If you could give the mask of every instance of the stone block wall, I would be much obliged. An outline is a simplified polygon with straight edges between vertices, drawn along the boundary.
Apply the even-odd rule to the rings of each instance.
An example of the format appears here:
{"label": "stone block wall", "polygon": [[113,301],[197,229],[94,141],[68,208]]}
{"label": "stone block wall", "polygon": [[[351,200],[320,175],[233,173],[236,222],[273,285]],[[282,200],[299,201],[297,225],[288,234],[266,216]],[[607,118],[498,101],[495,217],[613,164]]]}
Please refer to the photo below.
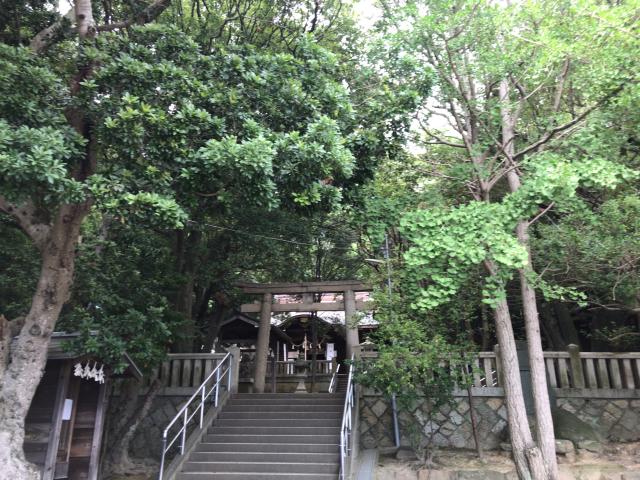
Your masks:
{"label": "stone block wall", "polygon": [[[131,443],[129,452],[131,456],[138,459],[153,460],[159,461],[162,447],[162,433],[168,424],[175,416],[188,398],[184,396],[159,396],[154,399],[148,415],[144,418],[139,426]],[[108,431],[106,441],[108,446],[117,443],[118,439],[114,437],[114,432],[110,428],[113,425],[107,425]],[[113,410],[113,406],[117,403],[118,397],[114,397],[111,402],[110,415]]]}
{"label": "stone block wall", "polygon": [[628,442],[640,440],[640,399],[629,399],[557,398],[556,403],[558,409],[569,412],[591,426],[601,434],[603,438],[613,441]]}
{"label": "stone block wall", "polygon": [[[453,405],[442,407],[438,412],[432,412],[428,401],[423,400],[416,402],[411,411],[400,410],[399,417],[402,445],[424,446],[430,436],[432,445],[445,448],[475,449],[468,401],[467,397],[455,397]],[[628,442],[640,440],[640,399],[562,398],[556,398],[556,406],[559,411],[570,413],[596,430],[602,438],[611,441]],[[381,448],[394,446],[394,441],[392,413],[390,401],[370,392],[360,396],[360,440],[363,448]],[[507,411],[502,397],[475,396],[473,400],[478,424],[479,434],[484,450],[499,449],[501,442],[508,441]]]}
{"label": "stone block wall", "polygon": [[[417,401],[411,411],[401,410],[399,414],[402,445],[422,446],[431,438],[432,445],[447,448],[475,448],[468,399],[464,397],[455,397],[454,403],[440,408],[437,412],[433,412],[429,402],[425,400]],[[360,400],[360,440],[363,448],[375,448],[394,446],[391,402],[378,395],[361,395]],[[485,449],[495,449],[507,438],[507,415],[502,397],[473,397],[480,438]]]}

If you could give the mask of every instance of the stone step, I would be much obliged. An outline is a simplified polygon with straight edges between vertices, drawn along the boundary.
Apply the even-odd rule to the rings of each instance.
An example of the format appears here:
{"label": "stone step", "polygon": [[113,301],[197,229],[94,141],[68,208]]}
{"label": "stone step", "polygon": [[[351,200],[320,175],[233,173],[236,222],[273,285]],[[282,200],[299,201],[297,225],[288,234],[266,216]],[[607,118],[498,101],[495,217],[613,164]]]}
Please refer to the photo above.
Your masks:
{"label": "stone step", "polygon": [[290,452],[252,452],[248,451],[210,452],[195,451],[190,454],[189,461],[200,462],[217,462],[221,461],[232,462],[267,462],[272,463],[276,462],[289,463],[337,463],[339,460],[339,453],[335,452],[329,453],[305,452],[294,453]]}
{"label": "stone step", "polygon": [[176,476],[176,480],[269,480],[273,479],[308,480],[335,480],[339,472],[340,450],[340,428],[344,403],[344,395],[324,394],[236,394],[224,408],[219,417],[208,430],[182,467],[182,471]]}
{"label": "stone step", "polygon": [[238,462],[230,461],[206,462],[197,462],[187,461],[183,467],[182,472],[235,472],[233,473],[246,472],[281,473],[311,473],[338,474],[339,466],[338,462],[324,463],[294,463],[272,462],[252,462],[242,461]]}
{"label": "stone step", "polygon": [[215,426],[209,428],[208,433],[212,434],[231,435],[339,435],[339,426],[322,427],[320,426],[311,427],[301,426]]}
{"label": "stone step", "polygon": [[310,393],[305,393],[236,393],[232,394],[232,398],[273,398],[296,397],[324,397],[332,395],[327,392],[320,392]]}
{"label": "stone step", "polygon": [[226,407],[221,413],[219,419],[263,419],[267,420],[276,419],[292,420],[305,419],[311,419],[316,420],[321,419],[332,420],[337,418],[341,420],[342,416],[342,410],[333,410],[329,412],[306,412],[308,411],[293,412],[284,410],[276,411],[242,410],[244,411],[228,411]]}
{"label": "stone step", "polygon": [[300,418],[296,419],[288,418],[263,418],[257,415],[256,418],[222,418],[215,421],[214,427],[235,427],[239,426],[250,427],[337,427],[341,426],[341,418],[337,415],[331,418]]}
{"label": "stone step", "polygon": [[342,410],[343,405],[322,405],[312,404],[308,405],[288,404],[268,405],[270,404],[262,405],[236,405],[232,403],[225,407],[225,410],[229,412],[251,411],[258,410],[268,412],[274,412],[278,411],[283,412],[334,412]]}
{"label": "stone step", "polygon": [[305,443],[301,442],[297,443],[260,443],[250,442],[244,443],[236,442],[232,443],[226,442],[204,442],[199,444],[196,448],[196,452],[239,452],[262,453],[278,453],[282,452],[293,453],[324,453],[339,454],[339,441],[333,442],[325,444],[315,443]]}
{"label": "stone step", "polygon": [[203,442],[224,443],[224,442],[233,443],[297,443],[320,444],[339,444],[339,435],[292,435],[288,434],[282,435],[264,435],[220,434],[207,434],[203,436]]}
{"label": "stone step", "polygon": [[329,397],[324,397],[315,399],[309,398],[262,398],[232,399],[229,405],[237,406],[238,405],[338,405],[345,401],[341,398],[336,398],[334,395]]}
{"label": "stone step", "polygon": [[273,473],[251,472],[189,472],[187,473],[179,473],[176,477],[177,480],[208,480],[212,479],[219,480],[306,480],[336,480],[336,473],[328,474],[294,473]]}

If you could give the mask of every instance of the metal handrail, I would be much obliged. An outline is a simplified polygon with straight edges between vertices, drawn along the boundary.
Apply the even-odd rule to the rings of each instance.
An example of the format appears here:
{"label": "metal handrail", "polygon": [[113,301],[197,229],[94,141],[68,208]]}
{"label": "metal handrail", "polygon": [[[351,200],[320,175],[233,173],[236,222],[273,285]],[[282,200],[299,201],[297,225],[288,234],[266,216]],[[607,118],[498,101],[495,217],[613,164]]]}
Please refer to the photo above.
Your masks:
{"label": "metal handrail", "polygon": [[330,393],[334,393],[335,389],[337,386],[337,376],[339,372],[341,366],[339,363],[334,371],[329,385],[328,392]]}
{"label": "metal handrail", "polygon": [[[166,454],[179,438],[181,439],[180,444],[180,455],[184,455],[187,431],[187,426],[195,416],[199,413],[199,428],[202,429],[203,425],[205,404],[207,399],[211,398],[214,407],[218,407],[219,391],[221,382],[225,375],[227,375],[227,393],[231,390],[232,369],[231,354],[227,353],[180,410],[163,431],[162,442],[162,451],[159,475],[159,480],[163,480],[165,458]],[[168,442],[168,435],[170,430],[179,419],[182,419],[182,426],[176,434]],[[201,398],[198,406],[189,415],[189,407],[197,398]],[[207,391],[207,383],[215,376],[216,381]],[[226,370],[222,371],[222,367],[226,364]]]}
{"label": "metal handrail", "polygon": [[339,480],[345,480],[345,470],[346,459],[350,456],[352,448],[352,439],[353,409],[355,401],[353,378],[353,374],[355,370],[354,363],[354,355],[352,355],[349,369],[344,407],[340,435],[340,469]]}

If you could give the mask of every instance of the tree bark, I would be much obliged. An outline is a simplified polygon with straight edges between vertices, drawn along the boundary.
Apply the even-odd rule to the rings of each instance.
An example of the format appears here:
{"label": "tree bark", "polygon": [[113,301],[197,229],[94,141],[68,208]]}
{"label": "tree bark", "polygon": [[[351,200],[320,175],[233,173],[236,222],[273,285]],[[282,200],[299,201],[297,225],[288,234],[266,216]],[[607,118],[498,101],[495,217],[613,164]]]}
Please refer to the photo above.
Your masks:
{"label": "tree bark", "polygon": [[[26,460],[23,449],[25,420],[32,400],[44,372],[47,360],[49,342],[62,308],[70,296],[75,264],[76,251],[81,225],[91,206],[91,200],[78,204],[61,204],[46,222],[41,222],[32,201],[19,206],[11,205],[0,194],[0,209],[14,217],[25,232],[30,237],[41,253],[41,270],[31,306],[19,335],[10,348],[8,355],[4,352],[5,364],[0,374],[0,459],[5,477],[26,480],[38,479],[40,475],[37,469]],[[95,171],[96,153],[96,143],[91,131],[91,126],[82,112],[76,109],[71,109],[65,113],[70,126],[86,139],[85,155],[72,172],[75,180],[83,181]],[[95,34],[91,0],[77,0],[75,6],[76,23],[80,40],[90,40]],[[71,82],[71,95],[76,94],[80,82],[91,74],[91,65],[81,67]]]}
{"label": "tree bark", "polygon": [[97,31],[93,16],[91,0],[75,0],[75,15],[78,32],[80,39],[89,39],[95,37]]}
{"label": "tree bark", "polygon": [[555,315],[551,307],[547,302],[541,305],[540,311],[543,329],[547,337],[551,349],[557,351],[565,351],[568,344],[562,334]]}
{"label": "tree bark", "polygon": [[576,330],[575,324],[567,307],[564,303],[556,301],[552,303],[553,311],[555,312],[560,331],[566,342],[566,344],[574,344],[580,346],[580,341],[577,329]]}
{"label": "tree bark", "polygon": [[[520,221],[516,228],[517,239],[526,249],[528,253],[527,266],[523,269],[519,269],[519,276],[524,315],[534,403],[537,425],[537,440],[549,478],[555,480],[558,476],[558,471],[555,447],[555,438],[548,392],[544,359],[540,331],[539,317],[535,292],[527,278],[527,270],[533,271],[529,244],[528,221]],[[500,95],[502,130],[502,148],[508,160],[507,167],[513,166],[515,147],[515,122],[517,118],[513,115],[509,102],[509,85],[507,80],[502,80],[499,87]],[[507,180],[511,192],[516,192],[521,186],[519,174],[515,168],[511,168],[507,174]]]}
{"label": "tree bark", "polygon": [[483,351],[488,351],[490,348],[490,338],[489,315],[487,307],[484,303],[480,306],[481,310],[482,329],[481,350]]}
{"label": "tree bark", "polygon": [[[130,459],[129,452],[129,447],[140,424],[147,415],[154,401],[162,386],[161,380],[156,379],[149,388],[143,400],[133,399],[138,402],[137,409],[120,424],[114,437],[116,439],[108,458],[106,469],[109,475],[130,475],[133,473],[148,473],[146,466],[137,464]],[[139,392],[139,388],[134,391]]]}
{"label": "tree bark", "polygon": [[519,478],[523,480],[544,480],[548,479],[547,471],[539,450],[533,441],[529,427],[522,389],[516,348],[509,309],[505,300],[498,303],[494,310],[496,327],[496,333],[500,347],[503,385],[508,416],[508,423],[514,460]]}
{"label": "tree bark", "polygon": [[204,343],[204,351],[208,352],[212,349],[217,347],[215,343],[219,333],[221,323],[231,308],[230,298],[223,291],[217,291],[212,295],[215,300],[215,305],[213,313],[209,317],[205,317],[207,320],[207,336]]}
{"label": "tree bark", "polygon": [[194,289],[196,269],[198,261],[197,252],[202,234],[197,229],[188,233],[183,230],[176,231],[176,269],[183,278],[183,280],[176,293],[174,305],[174,309],[181,314],[184,320],[184,326],[182,329],[182,337],[176,344],[176,352],[194,352],[195,326],[193,315]]}
{"label": "tree bark", "polygon": [[40,275],[29,313],[21,330],[10,351],[8,364],[0,379],[0,460],[6,478],[29,480],[39,478],[39,472],[25,458],[23,448],[25,419],[35,392],[44,372],[50,339],[61,310],[64,304],[69,298],[75,263],[75,249],[79,235],[81,224],[89,209],[87,205],[71,205],[65,204],[60,207],[42,249],[42,262]]}

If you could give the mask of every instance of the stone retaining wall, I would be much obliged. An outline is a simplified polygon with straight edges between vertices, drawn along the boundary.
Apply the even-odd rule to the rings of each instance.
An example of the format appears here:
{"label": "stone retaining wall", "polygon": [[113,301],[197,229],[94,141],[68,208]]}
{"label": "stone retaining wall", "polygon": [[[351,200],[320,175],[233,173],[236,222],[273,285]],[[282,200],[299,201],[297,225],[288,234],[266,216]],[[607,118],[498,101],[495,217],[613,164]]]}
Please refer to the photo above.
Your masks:
{"label": "stone retaining wall", "polygon": [[556,402],[558,409],[572,413],[584,422],[595,428],[604,438],[614,441],[627,442],[640,440],[640,399],[604,399],[582,398],[558,398]]}
{"label": "stone retaining wall", "polygon": [[[446,406],[431,414],[429,402],[425,400],[418,401],[410,412],[401,410],[399,416],[402,445],[425,446],[431,436],[432,445],[447,448],[475,448],[472,430],[468,398],[455,396],[453,406]],[[556,398],[556,406],[559,412],[571,414],[590,426],[604,439],[612,441],[627,442],[640,440],[640,399],[592,398]],[[360,437],[363,448],[379,448],[390,447],[394,445],[392,414],[390,402],[381,396],[366,391],[360,398]],[[508,441],[507,414],[503,397],[477,396],[473,398],[481,443],[485,450],[499,449],[501,442]]]}
{"label": "stone retaining wall", "polygon": [[[184,403],[190,397],[180,396],[159,396],[155,398],[147,416],[141,422],[130,445],[129,454],[137,459],[152,460],[160,461],[162,447],[162,433],[168,424],[175,416]],[[112,428],[112,424],[107,426],[108,430],[106,440],[108,448],[118,442],[118,438],[114,438],[115,433]],[[111,418],[112,413],[119,397],[112,398],[109,418]]]}
{"label": "stone retaining wall", "polygon": [[[440,408],[437,412],[432,412],[428,401],[418,401],[410,413],[403,409],[399,414],[402,445],[424,446],[430,437],[433,446],[455,448],[475,448],[468,399],[464,397],[456,397],[453,405]],[[363,448],[372,448],[389,447],[394,445],[393,437],[392,411],[390,403],[381,396],[369,394],[360,396],[360,440]],[[496,449],[507,437],[506,409],[502,397],[473,397],[478,424],[479,436],[482,440],[484,449]]]}

